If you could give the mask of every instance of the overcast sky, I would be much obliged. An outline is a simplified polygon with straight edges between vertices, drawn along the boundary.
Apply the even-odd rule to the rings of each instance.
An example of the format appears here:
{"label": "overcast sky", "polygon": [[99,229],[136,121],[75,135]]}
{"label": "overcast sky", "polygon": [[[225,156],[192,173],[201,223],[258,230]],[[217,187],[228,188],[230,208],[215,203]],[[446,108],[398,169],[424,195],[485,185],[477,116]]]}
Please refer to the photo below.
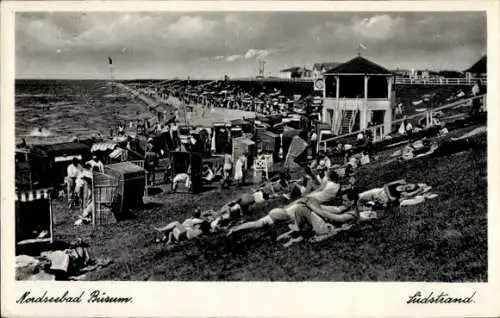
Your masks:
{"label": "overcast sky", "polygon": [[470,13],[347,13],[341,12],[319,13],[284,12],[216,12],[102,13],[17,13],[16,18],[16,73],[18,78],[54,77],[59,78],[95,78],[108,75],[107,57],[112,56],[114,64],[115,77],[150,78],[190,77],[195,78],[221,78],[225,73],[233,77],[258,75],[258,59],[266,59],[266,73],[274,73],[291,66],[306,66],[310,69],[315,62],[340,62],[348,60],[356,55],[360,42],[366,46],[364,56],[388,68],[466,69],[486,52],[486,15],[480,12]]}

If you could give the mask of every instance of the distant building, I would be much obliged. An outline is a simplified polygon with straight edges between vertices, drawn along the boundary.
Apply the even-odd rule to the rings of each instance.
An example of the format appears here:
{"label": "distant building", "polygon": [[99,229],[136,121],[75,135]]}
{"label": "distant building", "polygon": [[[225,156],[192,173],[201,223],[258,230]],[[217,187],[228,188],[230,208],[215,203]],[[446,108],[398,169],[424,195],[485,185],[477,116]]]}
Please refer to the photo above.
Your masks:
{"label": "distant building", "polygon": [[292,68],[285,69],[280,71],[279,77],[282,78],[308,78],[312,77],[312,71],[304,67],[290,67]]}
{"label": "distant building", "polygon": [[411,70],[397,69],[392,72],[397,76],[410,77],[411,77],[412,73],[412,71]]}
{"label": "distant building", "polygon": [[334,68],[343,63],[335,62],[325,62],[323,63],[315,63],[313,66],[312,73],[312,77],[317,78],[321,77],[326,71]]}
{"label": "distant building", "polygon": [[440,77],[447,78],[459,78],[464,76],[465,75],[461,72],[457,71],[445,70],[441,70],[443,71],[439,71],[438,74]]}
{"label": "distant building", "polygon": [[468,78],[475,77],[486,77],[487,75],[487,57],[485,54],[480,60],[475,63],[470,67],[468,69],[464,70],[464,72]]}

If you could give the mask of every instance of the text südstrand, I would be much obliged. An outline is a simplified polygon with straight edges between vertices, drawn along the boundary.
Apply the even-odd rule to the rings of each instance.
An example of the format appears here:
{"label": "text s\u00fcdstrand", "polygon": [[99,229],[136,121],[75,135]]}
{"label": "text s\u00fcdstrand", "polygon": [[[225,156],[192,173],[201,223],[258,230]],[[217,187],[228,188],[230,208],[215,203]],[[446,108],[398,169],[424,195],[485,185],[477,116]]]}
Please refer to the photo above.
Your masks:
{"label": "text s\u00fcdstrand", "polygon": [[477,292],[473,292],[471,295],[464,297],[458,297],[449,295],[448,293],[442,292],[439,294],[435,294],[433,291],[428,294],[424,295],[419,291],[407,299],[407,304],[469,304],[475,302],[474,298]]}
{"label": "text s\u00fcdstrand", "polygon": [[40,295],[34,295],[29,291],[24,292],[16,301],[16,303],[21,304],[32,304],[55,303],[82,303],[82,302],[99,304],[97,303],[131,303],[134,299],[131,297],[121,297],[111,296],[106,293],[99,290],[94,290],[86,295],[86,291],[76,294],[70,294],[69,290],[57,295],[50,294],[46,291]]}

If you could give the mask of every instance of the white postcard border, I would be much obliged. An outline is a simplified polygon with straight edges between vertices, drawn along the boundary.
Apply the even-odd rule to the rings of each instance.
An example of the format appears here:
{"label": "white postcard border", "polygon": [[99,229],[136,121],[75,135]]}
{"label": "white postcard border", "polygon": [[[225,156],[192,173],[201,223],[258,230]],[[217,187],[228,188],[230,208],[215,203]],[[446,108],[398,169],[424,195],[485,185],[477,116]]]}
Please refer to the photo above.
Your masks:
{"label": "white postcard border", "polygon": [[[500,316],[500,237],[499,233],[500,219],[498,158],[499,135],[499,94],[495,87],[499,87],[499,1],[446,1],[302,2],[297,1],[285,2],[252,1],[244,2],[179,1],[165,2],[83,1],[23,2],[2,2],[1,107],[1,202],[2,284],[1,289],[2,315],[26,317],[135,316],[153,317],[162,316],[190,317],[194,316],[287,317],[365,316],[408,317],[436,316],[443,317],[466,316]],[[14,64],[14,15],[16,11],[154,11],[158,10],[175,11],[419,11],[487,11],[488,31],[488,104],[494,107],[489,107],[488,122],[488,248],[488,283],[458,283],[454,284],[434,283],[258,283],[134,282],[18,282],[14,281],[14,159]],[[40,295],[45,290],[57,295],[67,290],[72,294],[79,295],[83,290],[87,295],[95,289],[117,297],[134,297],[131,304],[53,304],[49,305],[37,304],[19,305],[14,302],[27,290]],[[467,296],[476,291],[475,303],[466,305],[406,305],[408,297],[416,292],[444,291],[457,296]]]}

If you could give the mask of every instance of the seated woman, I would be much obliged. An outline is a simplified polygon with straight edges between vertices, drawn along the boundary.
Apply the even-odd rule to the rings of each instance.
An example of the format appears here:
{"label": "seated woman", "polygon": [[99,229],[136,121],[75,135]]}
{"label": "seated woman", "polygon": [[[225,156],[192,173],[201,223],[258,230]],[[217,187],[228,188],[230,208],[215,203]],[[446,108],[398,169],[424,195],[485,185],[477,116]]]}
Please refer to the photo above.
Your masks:
{"label": "seated woman", "polygon": [[317,173],[322,172],[326,172],[331,166],[331,162],[329,158],[328,158],[323,150],[318,151],[318,157],[311,163],[310,168]]}
{"label": "seated woman", "polygon": [[189,166],[188,169],[186,173],[180,173],[176,174],[172,181],[171,192],[176,192],[177,188],[180,183],[184,183],[186,188],[190,189],[189,188],[191,187],[190,168]]}
{"label": "seated woman", "polygon": [[299,198],[304,195],[311,193],[315,188],[314,183],[310,176],[309,175],[305,175],[299,180],[297,180],[291,184],[289,193],[287,193],[283,194],[283,198],[284,197],[288,200],[294,200]]}
{"label": "seated woman", "polygon": [[213,167],[212,163],[206,163],[208,164],[204,165],[202,172],[202,180],[207,183],[216,182],[222,179],[222,175],[218,175],[213,171]]}
{"label": "seated woman", "polygon": [[332,169],[327,173],[326,173],[322,179],[316,180],[319,184],[318,188],[310,193],[306,194],[306,197],[315,199],[319,201],[320,203],[324,203],[333,200],[337,195],[340,189],[340,178],[336,171]]}

